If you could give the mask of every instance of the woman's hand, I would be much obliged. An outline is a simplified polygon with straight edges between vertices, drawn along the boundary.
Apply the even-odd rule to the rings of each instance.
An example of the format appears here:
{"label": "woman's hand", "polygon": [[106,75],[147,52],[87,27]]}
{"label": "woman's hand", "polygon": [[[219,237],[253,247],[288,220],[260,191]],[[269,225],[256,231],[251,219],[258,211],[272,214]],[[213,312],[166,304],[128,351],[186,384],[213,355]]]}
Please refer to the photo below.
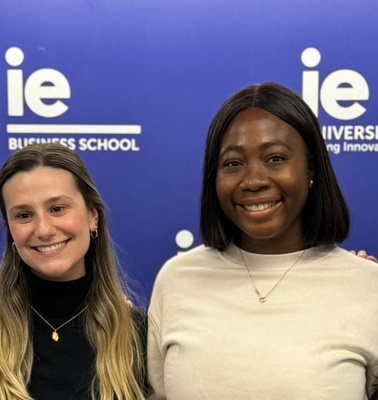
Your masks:
{"label": "woman's hand", "polygon": [[356,255],[360,257],[377,263],[378,261],[378,260],[375,256],[371,255],[368,255],[365,250],[360,250],[357,252],[353,250],[350,250],[351,253]]}

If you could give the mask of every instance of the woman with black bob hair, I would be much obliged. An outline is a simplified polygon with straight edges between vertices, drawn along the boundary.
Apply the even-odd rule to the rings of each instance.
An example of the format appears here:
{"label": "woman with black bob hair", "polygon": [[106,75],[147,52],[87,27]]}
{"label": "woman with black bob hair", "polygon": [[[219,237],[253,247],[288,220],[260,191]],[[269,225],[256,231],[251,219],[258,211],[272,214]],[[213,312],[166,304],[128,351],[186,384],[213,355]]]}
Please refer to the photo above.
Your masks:
{"label": "woman with black bob hair", "polygon": [[290,90],[276,83],[265,83],[244,88],[229,98],[220,108],[210,125],[205,151],[201,208],[201,230],[204,244],[166,262],[156,278],[149,310],[148,359],[149,378],[155,392],[154,399],[181,400],[202,400],[206,398],[221,400],[277,399],[286,400],[367,400],[378,378],[378,265],[335,246],[347,237],[350,223],[348,210],[333,170],[317,119],[305,102]]}
{"label": "woman with black bob hair", "polygon": [[204,244],[222,251],[231,241],[237,240],[240,230],[228,218],[217,201],[216,186],[217,167],[220,148],[223,137],[231,122],[239,112],[252,108],[258,108],[266,110],[291,126],[299,133],[305,144],[307,160],[313,169],[312,179],[317,183],[308,194],[307,200],[302,213],[303,237],[307,246],[314,246],[324,244],[340,243],[348,237],[350,221],[349,213],[334,172],[321,132],[319,122],[307,104],[297,95],[285,87],[272,83],[266,83],[248,87],[240,91],[225,102],[216,115],[212,122],[208,133],[204,163],[204,168],[201,203],[201,231]]}

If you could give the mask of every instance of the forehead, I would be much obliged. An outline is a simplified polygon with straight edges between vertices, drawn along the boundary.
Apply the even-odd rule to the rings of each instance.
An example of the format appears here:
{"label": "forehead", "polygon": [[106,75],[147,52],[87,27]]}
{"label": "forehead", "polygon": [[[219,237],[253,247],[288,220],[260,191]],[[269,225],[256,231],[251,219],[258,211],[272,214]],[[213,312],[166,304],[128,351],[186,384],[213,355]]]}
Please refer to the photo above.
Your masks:
{"label": "forehead", "polygon": [[7,180],[5,184],[10,183],[14,181],[22,181],[26,183],[34,182],[36,185],[42,179],[46,182],[52,183],[55,185],[59,185],[60,183],[71,184],[75,185],[75,181],[74,177],[72,173],[64,169],[45,166],[39,166],[27,171],[21,171],[16,173]]}
{"label": "forehead", "polygon": [[9,179],[5,183],[3,187],[3,195],[6,203],[17,199],[28,199],[31,201],[41,200],[45,198],[54,197],[64,195],[71,195],[80,193],[77,187],[74,176],[68,171],[63,169],[41,166],[28,171],[21,171],[15,174]]}
{"label": "forehead", "polygon": [[249,108],[237,114],[230,124],[222,139],[222,148],[229,143],[240,144],[246,143],[248,142],[256,144],[263,142],[270,142],[281,141],[304,146],[304,142],[300,134],[291,126],[273,114],[265,110],[258,108]]}

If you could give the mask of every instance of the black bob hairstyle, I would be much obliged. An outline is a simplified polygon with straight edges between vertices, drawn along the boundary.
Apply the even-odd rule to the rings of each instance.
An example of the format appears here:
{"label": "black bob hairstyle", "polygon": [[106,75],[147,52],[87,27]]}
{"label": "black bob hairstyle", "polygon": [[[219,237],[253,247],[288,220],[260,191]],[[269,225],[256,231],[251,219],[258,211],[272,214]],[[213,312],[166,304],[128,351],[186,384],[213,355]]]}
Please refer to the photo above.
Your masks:
{"label": "black bob hairstyle", "polygon": [[226,216],[220,206],[216,191],[216,179],[219,153],[222,140],[229,126],[237,114],[249,108],[259,108],[269,112],[293,127],[301,136],[306,146],[308,159],[313,168],[314,187],[310,190],[302,215],[302,223],[305,246],[339,243],[346,239],[349,233],[350,221],[349,212],[338,183],[329,157],[318,120],[310,108],[301,97],[280,84],[268,82],[263,84],[249,86],[237,92],[224,102],[216,114],[209,128],[204,159],[201,204],[200,226],[203,242],[207,246],[222,250],[232,241],[238,241],[240,231]]}

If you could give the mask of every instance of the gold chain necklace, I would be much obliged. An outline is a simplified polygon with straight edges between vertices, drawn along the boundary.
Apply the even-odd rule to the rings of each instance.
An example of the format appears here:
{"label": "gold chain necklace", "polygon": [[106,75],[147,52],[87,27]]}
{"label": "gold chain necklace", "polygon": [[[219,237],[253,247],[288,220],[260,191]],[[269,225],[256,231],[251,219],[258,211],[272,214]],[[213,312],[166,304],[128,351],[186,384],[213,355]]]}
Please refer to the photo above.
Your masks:
{"label": "gold chain necklace", "polygon": [[60,341],[59,340],[59,335],[58,330],[60,329],[72,321],[79,316],[85,311],[88,306],[87,304],[80,312],[76,314],[68,320],[58,327],[56,328],[49,323],[31,304],[30,307],[42,320],[43,321],[53,330],[52,335],[52,340],[56,342]]}
{"label": "gold chain necklace", "polygon": [[306,250],[306,249],[302,252],[295,262],[286,270],[275,284],[263,297],[255,284],[254,279],[252,273],[248,267],[245,260],[241,249],[239,247],[240,254],[252,284],[255,292],[258,297],[260,303],[265,303],[267,300],[267,298],[275,289],[285,277],[290,270],[298,263],[304,254]]}

